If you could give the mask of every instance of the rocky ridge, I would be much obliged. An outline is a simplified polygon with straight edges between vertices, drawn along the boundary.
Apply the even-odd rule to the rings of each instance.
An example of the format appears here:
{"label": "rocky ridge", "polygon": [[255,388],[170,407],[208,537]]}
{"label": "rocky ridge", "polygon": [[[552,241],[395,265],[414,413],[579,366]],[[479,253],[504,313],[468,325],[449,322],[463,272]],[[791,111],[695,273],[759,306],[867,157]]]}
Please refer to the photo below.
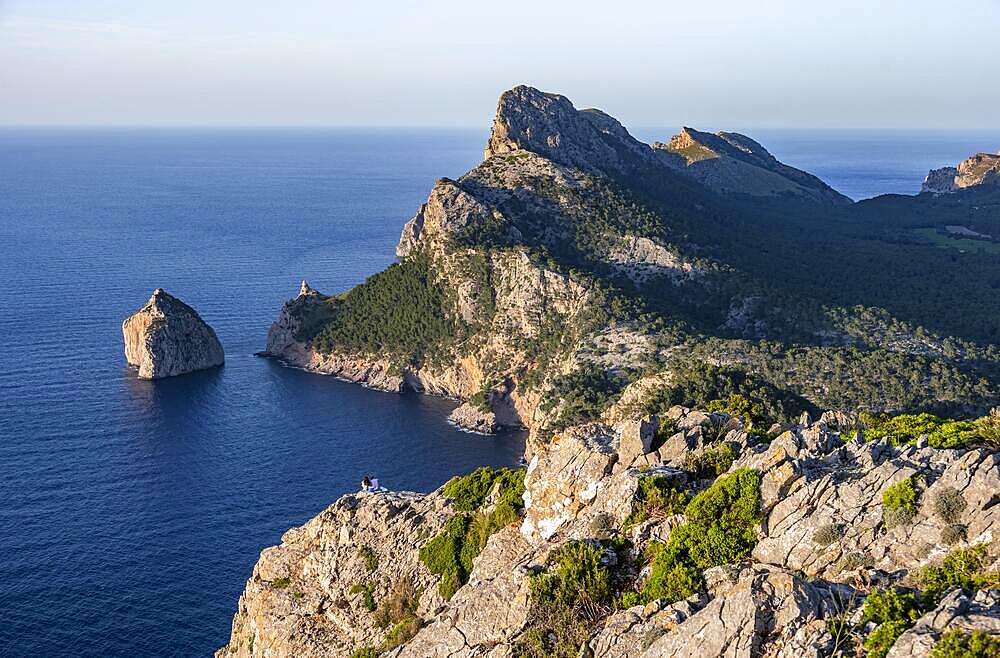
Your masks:
{"label": "rocky ridge", "polygon": [[[438,579],[420,559],[420,552],[457,511],[443,489],[430,494],[350,494],[302,527],[287,532],[280,546],[264,550],[240,602],[230,641],[216,657],[348,656],[363,647],[383,647],[387,656],[511,656],[520,654],[539,620],[533,580],[552,557],[572,544],[605,546],[602,564],[627,591],[641,590],[653,575],[643,555],[678,531],[684,515],[655,515],[636,521],[645,480],[654,476],[695,493],[711,483],[690,470],[690,457],[728,444],[740,455],[717,480],[750,470],[759,474],[759,522],[754,526],[755,546],[743,561],[705,569],[701,591],[680,600],[635,601],[591,609],[586,634],[572,654],[605,658],[633,656],[830,656],[849,647],[836,630],[843,621],[854,629],[848,641],[861,644],[875,632],[875,625],[859,622],[866,599],[881,586],[915,586],[922,568],[937,565],[955,548],[986,546],[985,570],[998,588],[1000,455],[986,450],[938,450],[922,445],[895,447],[883,441],[844,440],[834,428],[835,415],[787,428],[767,443],[748,433],[738,418],[675,407],[659,415],[626,418],[614,424],[592,423],[568,429],[534,455],[524,475],[524,512],[520,522],[494,532],[474,560],[467,581],[448,599],[437,592]],[[947,630],[982,631],[1000,639],[1000,589],[950,589],[897,640],[889,656],[925,656]],[[886,523],[885,492],[903,480],[920,482],[914,516],[897,525]],[[421,593],[404,632],[379,625],[381,605],[400,588]],[[963,502],[957,514],[942,521],[941,496]],[[661,428],[676,430],[655,450],[652,442]],[[966,530],[956,540],[943,530],[956,522]],[[365,583],[373,598],[370,606],[356,583]],[[607,543],[608,536],[619,536],[624,543]]]}
{"label": "rocky ridge", "polygon": [[136,368],[139,379],[156,379],[184,374],[223,365],[225,352],[214,331],[192,308],[158,287],[143,307],[122,322],[125,354],[128,364]]}
{"label": "rocky ridge", "polygon": [[997,154],[985,153],[978,153],[963,161],[956,167],[947,167],[931,170],[922,184],[921,192],[939,195],[979,186],[1000,186],[1000,150]]}

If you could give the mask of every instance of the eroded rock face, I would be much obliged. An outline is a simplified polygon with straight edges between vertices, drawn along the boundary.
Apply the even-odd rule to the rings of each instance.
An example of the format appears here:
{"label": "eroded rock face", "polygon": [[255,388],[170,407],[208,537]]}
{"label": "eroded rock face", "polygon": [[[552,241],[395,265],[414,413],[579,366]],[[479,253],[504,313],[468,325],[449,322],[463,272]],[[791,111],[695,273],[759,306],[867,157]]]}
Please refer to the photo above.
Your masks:
{"label": "eroded rock face", "polygon": [[224,361],[224,350],[213,329],[188,305],[158,287],[144,306],[124,321],[122,327],[126,361],[138,370],[138,378],[143,379],[156,379],[184,374],[223,365]]}
{"label": "eroded rock face", "polygon": [[[730,469],[753,468],[762,474],[762,519],[756,548],[746,562],[712,567],[703,573],[707,591],[668,605],[662,600],[601,614],[579,654],[596,658],[726,656],[756,658],[826,657],[835,649],[827,622],[833,617],[858,619],[867,592],[877,584],[898,582],[944,555],[933,501],[947,487],[965,500],[959,519],[969,530],[963,546],[996,538],[1000,463],[997,453],[843,441],[824,421],[793,426],[769,442],[751,442],[740,425],[724,415],[674,407],[661,417],[632,415],[615,424],[591,423],[564,430],[553,443],[537,450],[525,474],[524,519],[493,534],[473,563],[468,582],[447,602],[438,594],[437,580],[418,559],[419,551],[455,511],[441,490],[430,494],[348,495],[302,528],[287,532],[280,547],[265,550],[241,599],[230,642],[217,656],[346,657],[361,646],[377,646],[387,636],[350,588],[357,582],[372,583],[379,602],[400,579],[409,579],[423,590],[417,612],[421,622],[413,638],[383,654],[395,658],[509,656],[532,624],[530,576],[555,551],[573,540],[591,541],[608,527],[621,528],[634,509],[642,477],[664,476],[678,488],[695,491],[708,485],[676,466],[678,456],[650,445],[661,422],[671,422],[679,429],[672,439],[702,450],[712,434],[739,447],[742,454]],[[926,656],[943,631],[955,628],[1000,634],[998,591],[963,593],[955,590],[900,638],[891,656]],[[882,523],[881,497],[887,486],[922,472],[918,514],[906,524],[886,529]],[[652,540],[667,541],[683,515],[647,519],[624,533],[639,556]],[[842,524],[842,535],[816,543],[816,531],[833,522]],[[377,566],[369,571],[358,550],[369,546],[377,555]],[[841,568],[845,558],[856,553],[868,556],[849,569]],[[640,563],[633,574],[639,587],[650,570]]]}
{"label": "eroded rock face", "polygon": [[978,186],[1000,186],[1000,151],[996,154],[988,153],[978,153],[963,161],[956,167],[947,167],[931,170],[925,179],[921,189],[923,193],[943,194]]}

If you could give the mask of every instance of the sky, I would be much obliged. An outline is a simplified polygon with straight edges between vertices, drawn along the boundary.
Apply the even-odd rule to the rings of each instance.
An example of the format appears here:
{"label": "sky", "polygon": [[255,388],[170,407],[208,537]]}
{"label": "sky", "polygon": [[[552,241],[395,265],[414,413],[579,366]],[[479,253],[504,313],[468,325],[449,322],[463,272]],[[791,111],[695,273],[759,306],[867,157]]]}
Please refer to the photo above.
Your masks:
{"label": "sky", "polygon": [[393,126],[488,127],[501,91],[521,83],[566,95],[579,107],[601,107],[630,126],[690,125],[704,129],[785,128],[795,129],[1000,130],[1000,0],[963,0],[953,3],[918,0],[639,1],[482,0],[353,0],[0,0],[0,125]]}

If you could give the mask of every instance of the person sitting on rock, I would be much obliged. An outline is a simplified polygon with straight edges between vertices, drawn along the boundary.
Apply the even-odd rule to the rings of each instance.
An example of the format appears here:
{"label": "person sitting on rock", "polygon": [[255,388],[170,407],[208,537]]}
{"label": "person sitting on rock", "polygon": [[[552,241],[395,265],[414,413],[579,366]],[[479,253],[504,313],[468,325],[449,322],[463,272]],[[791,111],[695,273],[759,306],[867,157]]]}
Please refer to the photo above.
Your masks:
{"label": "person sitting on rock", "polygon": [[381,489],[379,483],[378,478],[372,478],[371,481],[371,491],[376,492],[380,491]]}
{"label": "person sitting on rock", "polygon": [[369,476],[365,476],[361,482],[361,490],[367,492],[372,491],[372,482]]}

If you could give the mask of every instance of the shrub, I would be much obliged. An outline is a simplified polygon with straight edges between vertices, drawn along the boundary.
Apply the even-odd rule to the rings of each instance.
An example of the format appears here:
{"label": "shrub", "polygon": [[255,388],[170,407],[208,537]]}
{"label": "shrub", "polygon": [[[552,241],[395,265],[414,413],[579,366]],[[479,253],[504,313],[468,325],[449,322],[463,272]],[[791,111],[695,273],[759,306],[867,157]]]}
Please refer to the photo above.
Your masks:
{"label": "shrub", "polygon": [[975,421],[975,443],[992,450],[1000,450],[1000,407],[996,407],[990,411],[988,415]]}
{"label": "shrub", "polygon": [[739,393],[734,393],[724,400],[717,399],[709,402],[705,409],[710,412],[721,412],[733,417],[740,417],[747,426],[756,426],[766,422],[762,406],[755,403]]}
{"label": "shrub", "polygon": [[909,628],[911,624],[905,621],[899,620],[893,620],[881,624],[872,632],[864,642],[865,654],[865,658],[884,658],[900,636]]}
{"label": "shrub", "polygon": [[931,651],[930,658],[994,658],[1000,655],[1000,638],[979,630],[969,633],[958,628],[944,633]]}
{"label": "shrub", "polygon": [[375,647],[362,647],[356,650],[351,654],[351,658],[378,658],[380,653]]}
{"label": "shrub", "polygon": [[669,418],[663,414],[659,414],[659,424],[656,432],[651,442],[651,451],[656,451],[664,445],[668,439],[676,433],[678,424],[676,419]]}
{"label": "shrub", "polygon": [[822,526],[816,530],[813,536],[813,542],[824,547],[828,546],[839,540],[843,536],[843,532],[837,524],[831,523]]}
{"label": "shrub", "polygon": [[271,581],[271,586],[277,589],[284,589],[288,587],[290,583],[290,579],[286,577],[281,577]]}
{"label": "shrub", "polygon": [[[523,507],[524,469],[497,469],[483,467],[466,476],[451,479],[444,487],[444,493],[453,499],[456,507],[460,512],[447,521],[441,533],[433,538],[420,550],[419,557],[432,573],[440,576],[439,592],[448,600],[467,580],[475,557],[481,552],[490,536],[499,529],[518,520]],[[479,510],[494,487],[498,486],[495,506],[491,511]]]}
{"label": "shrub", "polygon": [[456,510],[470,512],[476,511],[483,503],[498,480],[504,489],[510,488],[515,489],[514,495],[519,496],[523,493],[523,485],[524,469],[494,468],[485,466],[476,469],[468,475],[453,478],[446,483],[443,488],[443,493],[453,500]]}
{"label": "shrub", "polygon": [[756,542],[755,527],[760,520],[760,476],[753,470],[739,469],[728,475],[721,477],[706,490],[693,498],[685,509],[686,522],[672,529],[668,542],[657,549],[653,561],[650,575],[642,589],[642,599],[645,603],[659,598],[674,602],[701,590],[704,584],[701,572],[709,567],[741,561],[749,554]]}
{"label": "shrub", "polygon": [[405,643],[414,637],[422,626],[422,620],[413,615],[402,620],[394,626],[392,630],[387,634],[380,648],[382,652],[388,652]]}
{"label": "shrub", "polygon": [[362,601],[363,605],[368,611],[373,612],[376,610],[376,606],[373,591],[373,587],[369,584],[357,583],[351,587],[350,594],[362,594]]}
{"label": "shrub", "polygon": [[604,513],[599,513],[592,518],[590,525],[590,532],[591,536],[597,539],[607,539],[615,530],[615,523],[614,519],[610,514]]}
{"label": "shrub", "polygon": [[629,590],[621,593],[616,603],[616,607],[620,609],[627,609],[636,606],[640,604],[640,596],[638,592]]}
{"label": "shrub", "polygon": [[546,563],[545,570],[528,576],[532,605],[528,630],[513,648],[513,656],[575,658],[582,642],[587,639],[593,622],[612,602],[611,573],[601,560],[604,550],[603,544],[589,542],[570,542],[551,553]]}
{"label": "shrub", "polygon": [[377,555],[367,546],[363,546],[358,548],[358,556],[364,560],[366,568],[369,573],[373,572],[377,569],[379,562]]}
{"label": "shrub", "polygon": [[912,519],[916,512],[917,491],[914,485],[915,477],[910,477],[887,488],[883,495],[882,503],[883,507],[883,523],[890,528],[907,523]]}
{"label": "shrub", "polygon": [[941,543],[946,546],[953,546],[963,541],[967,538],[967,530],[965,526],[960,524],[951,524],[942,529],[941,534]]}
{"label": "shrub", "polygon": [[709,446],[699,453],[688,453],[685,457],[685,470],[691,473],[697,478],[716,477],[727,472],[738,456],[734,448],[728,444],[722,443],[716,446]]}
{"label": "shrub", "polygon": [[419,598],[419,593],[410,580],[404,578],[396,582],[377,610],[375,618],[376,627],[383,628],[398,624],[415,616]]}
{"label": "shrub", "polygon": [[677,489],[667,477],[659,475],[641,477],[638,480],[637,501],[631,513],[624,523],[626,529],[653,518],[658,518],[683,512],[688,500],[687,494]]}
{"label": "shrub", "polygon": [[943,487],[937,491],[933,499],[932,504],[933,509],[936,516],[946,523],[953,524],[959,522],[962,514],[967,507],[967,501],[957,490],[952,487]]}
{"label": "shrub", "polygon": [[973,421],[943,419],[928,412],[916,415],[906,414],[893,417],[861,414],[861,420],[865,428],[865,438],[871,440],[888,439],[893,446],[915,443],[920,436],[927,435],[929,446],[942,449],[966,447],[976,434],[976,428]]}
{"label": "shrub", "polygon": [[882,658],[886,655],[900,635],[906,631],[921,614],[915,598],[912,594],[901,594],[894,588],[881,590],[877,589],[870,593],[866,599],[862,613],[861,623],[873,622],[878,624],[877,628],[869,635],[864,644],[867,656]]}
{"label": "shrub", "polygon": [[987,572],[986,569],[989,558],[989,544],[980,544],[966,549],[958,549],[948,554],[939,566],[927,566],[919,572],[918,578],[928,606],[935,606],[943,593],[954,587],[960,587],[969,592],[992,587],[1000,587],[1000,577],[996,571]]}

